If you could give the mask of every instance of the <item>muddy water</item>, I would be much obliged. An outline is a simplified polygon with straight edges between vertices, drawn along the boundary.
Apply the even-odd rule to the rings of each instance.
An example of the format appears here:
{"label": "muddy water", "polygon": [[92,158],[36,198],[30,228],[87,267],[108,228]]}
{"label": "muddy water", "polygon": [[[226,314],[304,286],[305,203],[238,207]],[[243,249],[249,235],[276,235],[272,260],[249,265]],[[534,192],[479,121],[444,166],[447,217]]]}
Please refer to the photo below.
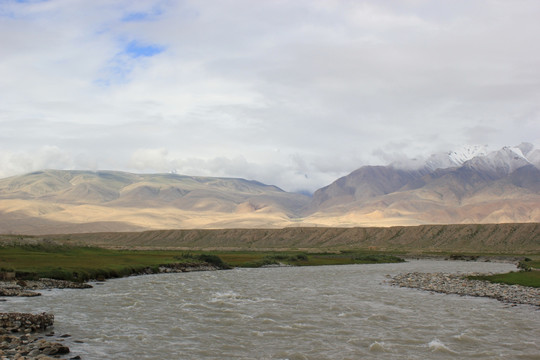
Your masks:
{"label": "muddy water", "polygon": [[415,271],[435,272],[508,271],[516,268],[508,264],[431,261],[414,261],[400,264],[258,269],[241,269],[226,271],[153,275],[112,280],[88,290],[47,290],[40,298],[12,299],[0,304],[1,311],[50,311],[56,315],[56,335],[67,333],[73,336],[65,340],[74,354],[86,359],[380,359],[540,359],[540,311],[531,306],[512,306],[490,299],[437,294],[410,289],[392,287],[384,283],[387,275]]}

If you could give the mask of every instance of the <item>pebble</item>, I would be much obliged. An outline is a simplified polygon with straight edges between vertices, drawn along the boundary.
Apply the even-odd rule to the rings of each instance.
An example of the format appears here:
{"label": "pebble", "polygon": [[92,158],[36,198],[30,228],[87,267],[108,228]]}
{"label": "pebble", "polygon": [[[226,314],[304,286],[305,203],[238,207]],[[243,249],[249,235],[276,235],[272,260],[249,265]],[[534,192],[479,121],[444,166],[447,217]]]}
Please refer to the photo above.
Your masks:
{"label": "pebble", "polygon": [[536,288],[517,285],[513,285],[493,283],[487,281],[466,279],[467,276],[487,275],[478,273],[462,274],[438,273],[424,273],[414,272],[412,273],[399,274],[393,277],[388,281],[391,285],[449,294],[456,294],[466,296],[486,297],[493,298],[506,303],[517,304],[526,304],[540,307],[540,288]]}

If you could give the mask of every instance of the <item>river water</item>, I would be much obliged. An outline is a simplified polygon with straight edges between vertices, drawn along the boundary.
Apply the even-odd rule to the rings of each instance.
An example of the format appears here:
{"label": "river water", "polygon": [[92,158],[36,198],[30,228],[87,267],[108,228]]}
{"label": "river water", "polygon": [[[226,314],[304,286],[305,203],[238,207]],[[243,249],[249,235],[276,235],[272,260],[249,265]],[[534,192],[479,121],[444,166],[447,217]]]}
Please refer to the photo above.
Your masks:
{"label": "river water", "polygon": [[529,305],[512,306],[492,299],[439,294],[391,286],[385,283],[386,276],[411,271],[436,272],[498,272],[514,270],[513,264],[435,261],[422,260],[396,264],[276,268],[151,275],[111,280],[87,290],[50,290],[35,298],[12,298],[0,304],[1,311],[41,312],[46,311],[55,313],[55,335],[70,334],[64,341],[72,350],[72,356],[79,355],[85,359],[376,359],[540,359],[540,311]]}

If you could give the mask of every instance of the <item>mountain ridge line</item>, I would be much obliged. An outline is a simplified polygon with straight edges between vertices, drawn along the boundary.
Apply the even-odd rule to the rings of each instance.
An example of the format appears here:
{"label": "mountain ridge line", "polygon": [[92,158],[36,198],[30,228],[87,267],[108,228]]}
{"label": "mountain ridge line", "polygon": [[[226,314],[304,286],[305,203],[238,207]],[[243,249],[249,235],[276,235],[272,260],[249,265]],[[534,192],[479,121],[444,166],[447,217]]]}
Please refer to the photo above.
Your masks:
{"label": "mountain ridge line", "polygon": [[193,176],[174,174],[137,174],[119,171],[45,170],[0,180],[0,233],[36,234],[114,231],[140,231],[144,230],[201,228],[210,229],[235,228],[279,228],[299,226],[307,227],[408,226],[428,224],[540,223],[540,150],[527,143],[514,147],[506,147],[490,153],[475,150],[459,155],[452,153],[434,155],[419,165],[412,167],[407,163],[384,166],[364,166],[315,191],[312,197],[285,191],[276,186],[239,178]]}

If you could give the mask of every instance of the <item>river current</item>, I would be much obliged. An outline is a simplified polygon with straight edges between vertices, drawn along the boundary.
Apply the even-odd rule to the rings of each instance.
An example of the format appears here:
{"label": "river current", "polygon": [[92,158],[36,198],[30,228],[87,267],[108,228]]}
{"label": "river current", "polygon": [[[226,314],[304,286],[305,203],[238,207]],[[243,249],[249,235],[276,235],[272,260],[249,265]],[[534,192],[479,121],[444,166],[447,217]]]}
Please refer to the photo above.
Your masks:
{"label": "river current", "polygon": [[491,299],[439,294],[391,286],[385,283],[388,275],[414,271],[431,272],[499,272],[515,270],[513,264],[434,261],[422,260],[397,264],[270,268],[152,275],[110,280],[86,290],[50,290],[35,298],[11,298],[0,304],[1,311],[38,312],[51,312],[55,314],[55,333],[72,335],[63,341],[70,347],[72,356],[79,355],[83,359],[406,359],[540,359],[540,312],[536,307],[525,305],[513,306]]}

